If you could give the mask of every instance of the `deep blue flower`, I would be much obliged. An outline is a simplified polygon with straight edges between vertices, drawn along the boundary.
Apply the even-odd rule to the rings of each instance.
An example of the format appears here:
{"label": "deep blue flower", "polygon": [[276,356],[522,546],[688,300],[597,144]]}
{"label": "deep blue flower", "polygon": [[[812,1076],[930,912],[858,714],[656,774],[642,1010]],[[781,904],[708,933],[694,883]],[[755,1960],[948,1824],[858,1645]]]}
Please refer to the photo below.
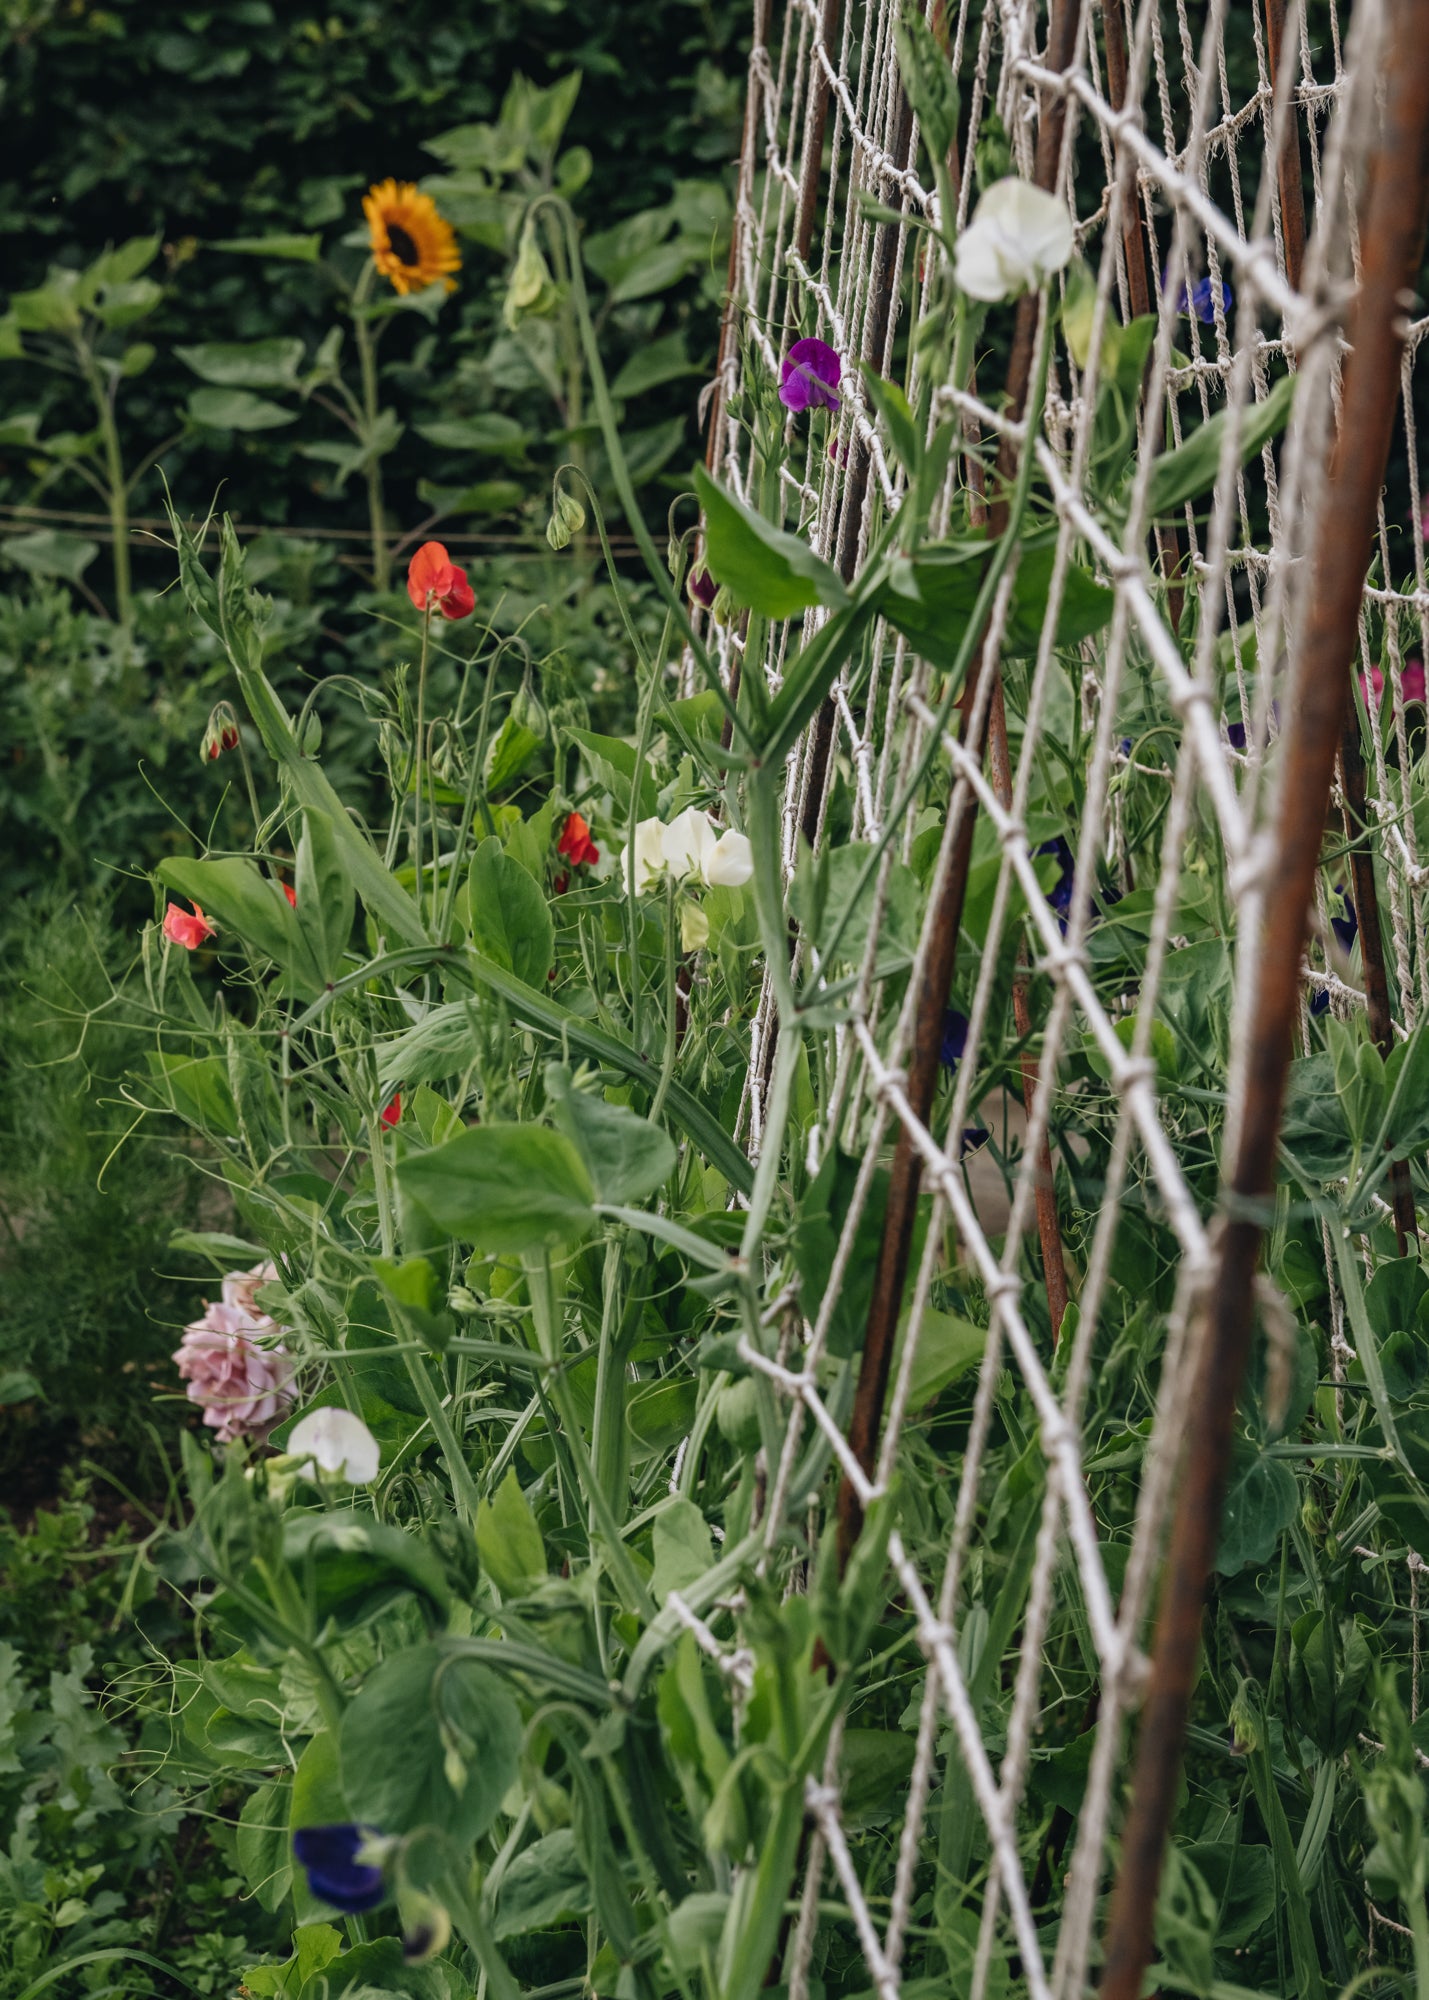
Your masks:
{"label": "deep blue flower", "polygon": [[1341,905],[1344,912],[1342,916],[1330,916],[1331,929],[1347,953],[1353,948],[1357,934],[1357,914],[1355,906],[1342,885],[1337,885],[1335,895],[1341,899]]}
{"label": "deep blue flower", "polygon": [[1247,739],[1245,726],[1243,722],[1236,722],[1227,724],[1227,736],[1232,747],[1241,752],[1245,751]]}
{"label": "deep blue flower", "polygon": [[[1203,324],[1209,326],[1214,324],[1218,287],[1208,274],[1190,288],[1189,294],[1184,283],[1180,288],[1177,300],[1177,312],[1184,317],[1193,316]],[[1234,294],[1228,282],[1223,277],[1219,282],[1219,294],[1224,314],[1229,315],[1234,303]]]}
{"label": "deep blue flower", "polygon": [[1129,737],[1125,737],[1120,740],[1119,748],[1121,756],[1125,758],[1130,757],[1132,749],[1132,739]]}
{"label": "deep blue flower", "polygon": [[356,1858],[372,1836],[371,1830],[350,1822],[296,1830],[293,1836],[294,1852],[307,1877],[309,1889],[315,1897],[344,1912],[354,1914],[372,1908],[382,1900],[385,1891],[382,1867]]}
{"label": "deep blue flower", "polygon": [[1314,992],[1310,1001],[1309,1011],[1312,1017],[1319,1017],[1327,1011],[1330,997],[1328,988],[1321,988]]}
{"label": "deep blue flower", "polygon": [[1037,855],[1053,855],[1058,859],[1061,871],[1057,881],[1047,893],[1046,901],[1058,916],[1059,923],[1064,934],[1074,888],[1074,860],[1069,846],[1064,837],[1059,836],[1053,840],[1044,843],[1035,850]]}
{"label": "deep blue flower", "polygon": [[989,1129],[976,1126],[964,1127],[961,1137],[960,1157],[975,1151],[990,1140]]}
{"label": "deep blue flower", "polygon": [[951,1071],[964,1053],[969,1025],[968,1017],[956,1008],[948,1007],[944,1013],[939,1058],[941,1064]]}

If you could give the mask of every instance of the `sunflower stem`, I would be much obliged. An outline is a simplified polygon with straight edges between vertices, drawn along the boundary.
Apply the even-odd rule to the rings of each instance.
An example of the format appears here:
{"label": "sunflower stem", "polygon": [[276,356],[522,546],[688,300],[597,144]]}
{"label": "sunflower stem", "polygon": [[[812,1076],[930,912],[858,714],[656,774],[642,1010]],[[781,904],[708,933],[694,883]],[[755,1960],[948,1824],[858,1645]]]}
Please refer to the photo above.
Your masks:
{"label": "sunflower stem", "polygon": [[365,477],[367,490],[374,590],[385,593],[390,585],[391,563],[385,523],[381,458],[376,448],[379,388],[375,344],[365,307],[376,270],[375,260],[367,260],[352,292],[351,307],[361,375],[363,420],[363,442],[366,447]]}

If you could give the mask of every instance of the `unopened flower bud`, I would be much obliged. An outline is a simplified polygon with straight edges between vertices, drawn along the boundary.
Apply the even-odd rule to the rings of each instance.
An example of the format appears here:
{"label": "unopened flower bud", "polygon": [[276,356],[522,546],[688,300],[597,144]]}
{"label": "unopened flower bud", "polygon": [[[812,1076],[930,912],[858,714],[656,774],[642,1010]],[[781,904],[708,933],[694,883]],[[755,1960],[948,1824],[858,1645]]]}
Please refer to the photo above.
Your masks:
{"label": "unopened flower bud", "polygon": [[558,487],[554,493],[552,514],[546,530],[546,539],[553,550],[560,551],[568,546],[573,536],[584,528],[586,518],[584,510],[575,498]]}

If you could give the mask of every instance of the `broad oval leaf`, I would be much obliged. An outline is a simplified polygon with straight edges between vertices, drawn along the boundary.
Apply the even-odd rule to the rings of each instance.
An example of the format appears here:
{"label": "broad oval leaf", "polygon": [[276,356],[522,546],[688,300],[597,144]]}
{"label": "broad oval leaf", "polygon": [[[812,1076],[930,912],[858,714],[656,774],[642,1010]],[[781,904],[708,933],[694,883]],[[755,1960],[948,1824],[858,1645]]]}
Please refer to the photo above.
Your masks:
{"label": "broad oval leaf", "polygon": [[702,467],[695,467],[694,482],[705,517],[707,562],[713,577],[756,613],[774,619],[784,619],[819,602],[834,610],[848,603],[848,594],[836,571],[802,540],[775,527],[712,480]]}
{"label": "broad oval leaf", "polygon": [[397,1172],[404,1194],[446,1234],[471,1243],[483,1253],[499,1255],[579,1240],[594,1224],[591,1183],[576,1149],[565,1136],[540,1125],[495,1124],[471,1128],[445,1145],[399,1163]]}
{"label": "broad oval leaf", "polygon": [[439,1826],[457,1846],[469,1845],[489,1827],[518,1771],[523,1727],[520,1711],[505,1683],[481,1664],[433,1645],[419,1645],[390,1656],[367,1680],[344,1714],[339,1737],[343,1787],[350,1817],[392,1836]]}

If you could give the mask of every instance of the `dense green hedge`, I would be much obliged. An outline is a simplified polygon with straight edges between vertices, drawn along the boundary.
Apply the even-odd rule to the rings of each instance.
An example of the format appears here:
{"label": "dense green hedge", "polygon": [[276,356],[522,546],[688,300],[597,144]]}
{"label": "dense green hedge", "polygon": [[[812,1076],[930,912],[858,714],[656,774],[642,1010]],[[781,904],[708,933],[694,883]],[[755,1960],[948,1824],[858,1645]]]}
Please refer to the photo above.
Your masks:
{"label": "dense green hedge", "polygon": [[[185,419],[185,400],[198,385],[173,350],[212,340],[302,339],[310,356],[334,317],[330,282],[316,266],[240,258],[207,247],[226,238],[319,230],[329,252],[361,221],[360,196],[373,180],[438,175],[444,166],[424,145],[445,130],[495,118],[516,74],[541,87],[578,70],[585,79],[561,144],[588,150],[591,174],[577,201],[588,234],[667,201],[694,178],[724,182],[738,142],[745,7],[736,0],[676,0],[662,8],[588,0],[497,0],[463,11],[428,0],[337,0],[316,10],[243,0],[205,9],[170,0],[8,0],[0,9],[0,105],[7,141],[0,172],[0,265],[9,296],[42,283],[50,266],[83,267],[109,245],[158,232],[163,248],[149,275],[165,282],[165,299],[140,330],[159,358],[122,392],[121,421],[129,464],[179,430],[161,465],[186,507],[201,511],[217,488],[244,521],[302,529],[363,526],[361,479],[340,486],[304,449],[323,434],[320,421],[254,433],[215,431]],[[413,312],[388,332],[383,361],[400,361],[392,395],[408,428],[386,474],[392,517],[408,524],[429,508],[416,486],[509,474],[510,465],[469,470],[415,435],[419,423],[513,407],[542,446],[517,466],[523,500],[458,524],[508,534],[541,529],[539,461],[562,455],[549,406],[491,356],[511,250],[466,237],[460,291],[433,323]],[[724,253],[712,230],[708,256],[691,251],[657,313],[650,293],[612,313],[606,329],[614,368],[658,331],[687,333],[688,372],[652,386],[645,399],[651,424],[691,415],[699,370],[708,366]],[[15,412],[38,412],[40,433],[85,427],[70,385],[12,360],[0,375],[0,504],[95,512],[96,498],[71,471],[46,478]],[[136,548],[136,581],[158,587],[170,579],[167,555]],[[135,512],[153,516],[162,495],[156,472],[135,489]],[[88,579],[109,602],[107,557]]]}

